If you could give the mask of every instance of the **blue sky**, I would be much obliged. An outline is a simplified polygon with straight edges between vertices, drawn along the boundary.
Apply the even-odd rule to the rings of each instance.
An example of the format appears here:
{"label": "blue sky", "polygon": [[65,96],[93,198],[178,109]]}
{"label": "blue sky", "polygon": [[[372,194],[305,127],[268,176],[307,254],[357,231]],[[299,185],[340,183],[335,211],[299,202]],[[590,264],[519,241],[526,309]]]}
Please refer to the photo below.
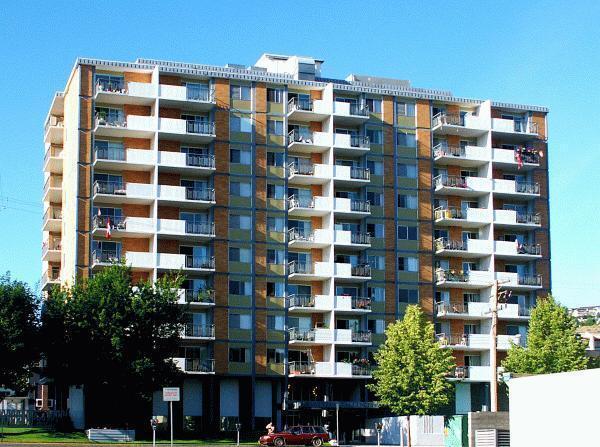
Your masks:
{"label": "blue sky", "polygon": [[41,276],[41,250],[43,123],[54,91],[62,89],[77,56],[131,61],[138,57],[157,58],[221,65],[228,63],[252,64],[263,52],[309,55],[324,59],[323,75],[329,77],[344,77],[351,72],[412,80],[413,86],[449,89],[455,95],[543,105],[552,109],[549,119],[552,262],[554,295],[567,306],[600,304],[597,283],[600,278],[600,239],[593,236],[600,220],[599,180],[600,150],[598,105],[600,101],[600,1],[491,2],[481,1],[380,2],[374,1],[245,1],[193,2],[173,1],[67,2],[55,1],[4,2],[0,16],[3,67],[0,73],[0,142],[0,273],[10,269],[14,276],[34,284]]}

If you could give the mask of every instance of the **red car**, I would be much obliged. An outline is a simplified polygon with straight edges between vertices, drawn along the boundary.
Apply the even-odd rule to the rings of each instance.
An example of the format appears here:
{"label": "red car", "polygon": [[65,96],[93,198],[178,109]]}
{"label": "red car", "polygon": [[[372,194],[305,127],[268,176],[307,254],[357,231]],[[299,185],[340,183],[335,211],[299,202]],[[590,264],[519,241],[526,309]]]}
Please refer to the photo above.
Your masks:
{"label": "red car", "polygon": [[295,426],[283,431],[261,436],[258,442],[262,445],[281,447],[288,445],[303,445],[308,446],[321,447],[325,442],[329,442],[330,439],[328,434],[323,427],[315,426]]}

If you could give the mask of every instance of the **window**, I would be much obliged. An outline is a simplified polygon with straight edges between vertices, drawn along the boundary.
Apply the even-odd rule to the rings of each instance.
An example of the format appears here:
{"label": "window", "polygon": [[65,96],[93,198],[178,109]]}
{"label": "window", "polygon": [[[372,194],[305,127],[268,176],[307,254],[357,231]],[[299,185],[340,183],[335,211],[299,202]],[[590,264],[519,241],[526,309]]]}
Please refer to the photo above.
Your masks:
{"label": "window", "polygon": [[251,148],[247,147],[242,148],[230,148],[230,162],[238,164],[248,165],[252,164],[252,153]]}
{"label": "window", "polygon": [[125,118],[123,110],[121,109],[105,107],[95,107],[95,114],[98,119],[100,124],[103,125],[121,126],[124,125]]}
{"label": "window", "polygon": [[417,240],[417,227],[411,226],[405,226],[399,225],[397,228],[397,238],[401,240]]}
{"label": "window", "polygon": [[400,271],[417,272],[418,270],[418,259],[414,257],[398,257],[398,270]]}
{"label": "window", "polygon": [[253,129],[252,121],[250,117],[246,116],[242,116],[232,115],[230,119],[230,128],[231,132],[240,132],[251,133]]}
{"label": "window", "polygon": [[366,131],[366,135],[368,136],[370,143],[375,144],[382,144],[383,142],[383,133],[381,129],[367,129]]}
{"label": "window", "polygon": [[284,166],[285,160],[285,154],[281,152],[274,152],[268,151],[267,154],[267,166],[282,167]]}
{"label": "window", "polygon": [[285,198],[285,185],[277,185],[268,183],[267,186],[267,198],[281,200]]}
{"label": "window", "polygon": [[382,103],[381,99],[367,98],[366,101],[366,105],[371,113],[378,113],[378,114],[382,112]]}
{"label": "window", "polygon": [[246,358],[247,348],[236,348],[232,347],[230,348],[229,349],[229,361],[232,362],[242,363],[246,363]]}
{"label": "window", "polygon": [[268,348],[267,351],[267,363],[280,363],[278,364],[284,363],[285,359],[285,350],[282,348]]}
{"label": "window", "polygon": [[229,228],[231,229],[248,230],[252,229],[252,221],[251,216],[247,215],[230,214],[229,219]]}
{"label": "window", "polygon": [[252,319],[250,314],[245,314],[229,313],[229,328],[234,329],[252,329]]}
{"label": "window", "polygon": [[367,191],[366,195],[367,199],[373,207],[374,206],[383,206],[384,201],[383,196],[384,198],[383,193],[379,192],[369,191]]}
{"label": "window", "polygon": [[251,249],[247,248],[231,247],[229,249],[229,262],[251,262]]}
{"label": "window", "polygon": [[367,167],[369,170],[371,175],[376,175],[380,176],[383,175],[383,162],[379,161],[369,160],[367,160]]}
{"label": "window", "polygon": [[267,88],[267,101],[270,102],[279,103],[283,103],[283,93],[284,93],[283,89],[275,88]]}
{"label": "window", "polygon": [[267,131],[268,135],[274,135],[278,136],[283,135],[283,121],[273,120],[267,120]]}
{"label": "window", "polygon": [[369,319],[368,322],[368,330],[375,334],[383,334],[385,331],[385,321],[380,319],[375,320]]}
{"label": "window", "polygon": [[385,268],[384,263],[385,265],[385,260],[384,256],[368,256],[368,263],[371,267],[373,269],[383,270]]}
{"label": "window", "polygon": [[369,297],[371,297],[372,301],[375,302],[384,302],[385,300],[385,288],[383,287],[369,287],[367,292]]}
{"label": "window", "polygon": [[416,147],[416,141],[415,134],[413,134],[402,132],[398,132],[397,135],[397,146],[406,147]]}
{"label": "window", "polygon": [[115,92],[121,92],[124,88],[124,77],[119,75],[97,74],[96,77],[96,82],[98,85],[100,90],[104,91]]}
{"label": "window", "polygon": [[252,191],[251,184],[246,182],[230,182],[230,194],[234,196],[243,197],[251,197]]}
{"label": "window", "polygon": [[252,294],[252,283],[249,281],[243,281],[229,280],[229,294],[236,295],[248,296]]}
{"label": "window", "polygon": [[400,303],[415,304],[417,304],[419,300],[418,297],[418,290],[414,289],[409,289],[399,288],[398,293],[398,299]]}
{"label": "window", "polygon": [[417,170],[416,165],[412,164],[398,163],[397,166],[397,175],[398,177],[409,178],[416,178],[417,176]]}
{"label": "window", "polygon": [[267,252],[267,263],[272,264],[285,264],[285,251],[283,250],[268,249]]}
{"label": "window", "polygon": [[414,195],[399,194],[398,197],[398,207],[400,208],[413,209],[417,209],[417,197],[418,196]]}
{"label": "window", "polygon": [[507,325],[506,328],[506,335],[514,336],[519,334],[519,326],[517,325]]}
{"label": "window", "polygon": [[376,223],[367,223],[366,228],[368,233],[373,237],[379,238],[383,238],[384,236],[384,224]]}
{"label": "window", "polygon": [[285,219],[281,217],[268,217],[267,220],[267,230],[269,231],[280,232],[284,232],[285,224]]}
{"label": "window", "polygon": [[267,315],[267,329],[280,331],[284,330],[284,326],[285,318],[283,315]]}
{"label": "window", "polygon": [[272,297],[284,297],[285,295],[285,283],[283,282],[267,282],[267,296]]}
{"label": "window", "polygon": [[125,160],[125,150],[122,142],[117,141],[99,140],[95,140],[94,145],[95,150],[97,159],[120,160]]}
{"label": "window", "polygon": [[230,89],[231,95],[231,100],[238,100],[251,101],[251,87],[243,85],[231,85]]}
{"label": "window", "polygon": [[414,117],[415,115],[415,103],[397,102],[396,105],[396,112],[397,116],[403,116]]}

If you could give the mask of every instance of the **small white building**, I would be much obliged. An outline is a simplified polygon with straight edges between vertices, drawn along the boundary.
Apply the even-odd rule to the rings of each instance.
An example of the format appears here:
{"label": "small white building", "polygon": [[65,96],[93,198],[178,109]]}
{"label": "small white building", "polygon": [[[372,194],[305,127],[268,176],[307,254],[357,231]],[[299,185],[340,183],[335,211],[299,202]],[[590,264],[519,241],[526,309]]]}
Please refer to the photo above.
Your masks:
{"label": "small white building", "polygon": [[572,446],[585,447],[599,446],[600,436],[598,429],[598,402],[600,402],[600,368],[580,371],[513,378],[508,381],[510,396],[509,406],[510,410],[510,435],[511,447],[529,447],[533,446],[556,447]]}

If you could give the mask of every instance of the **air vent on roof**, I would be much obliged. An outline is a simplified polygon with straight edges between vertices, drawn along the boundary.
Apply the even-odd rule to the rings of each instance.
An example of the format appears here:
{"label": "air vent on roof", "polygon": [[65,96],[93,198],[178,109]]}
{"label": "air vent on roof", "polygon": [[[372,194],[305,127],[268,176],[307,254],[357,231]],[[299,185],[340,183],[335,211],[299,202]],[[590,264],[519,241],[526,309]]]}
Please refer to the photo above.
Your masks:
{"label": "air vent on roof", "polygon": [[245,70],[246,68],[246,66],[242,64],[235,64],[229,63],[225,65],[226,68],[243,69]]}
{"label": "air vent on roof", "polygon": [[254,66],[250,66],[246,69],[254,71],[266,72],[268,70],[264,67]]}

